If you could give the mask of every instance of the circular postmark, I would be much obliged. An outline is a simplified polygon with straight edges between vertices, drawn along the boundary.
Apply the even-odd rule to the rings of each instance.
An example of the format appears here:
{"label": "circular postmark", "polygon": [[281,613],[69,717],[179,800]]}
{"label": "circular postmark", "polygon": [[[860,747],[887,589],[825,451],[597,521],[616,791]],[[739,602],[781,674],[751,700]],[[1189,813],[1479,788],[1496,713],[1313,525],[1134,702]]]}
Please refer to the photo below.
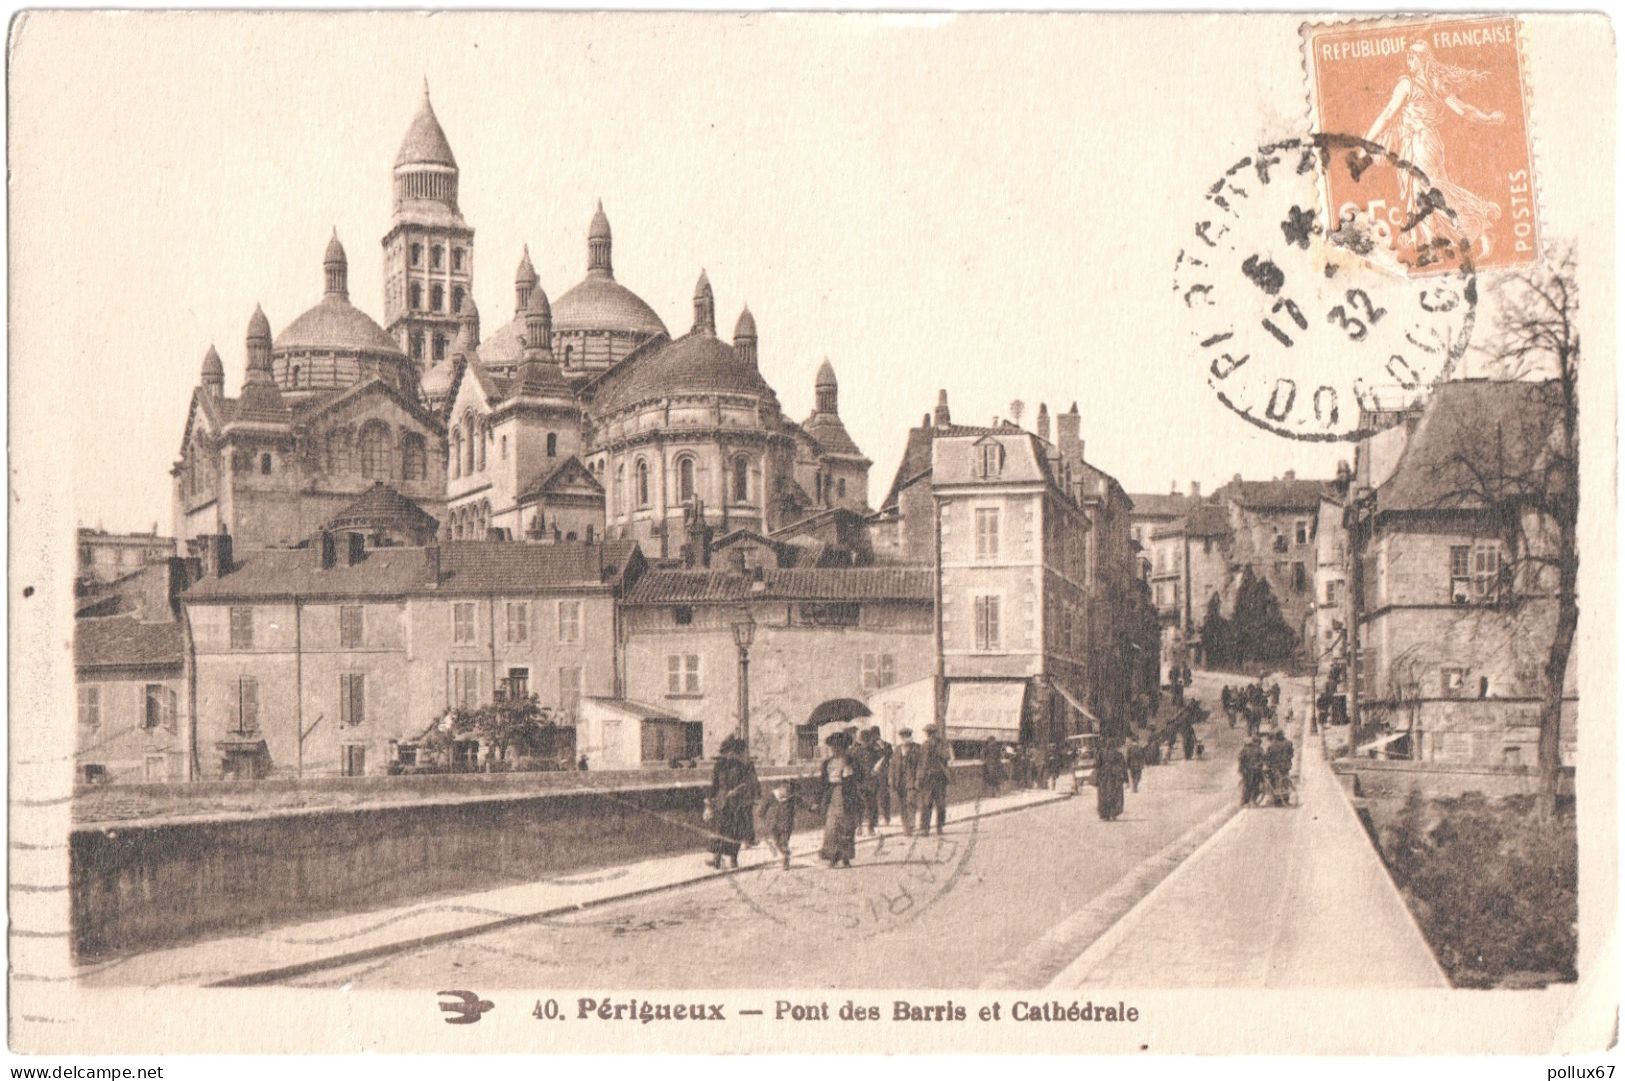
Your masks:
{"label": "circular postmark", "polygon": [[[1228,168],[1204,193],[1204,208],[1176,262],[1174,285],[1208,383],[1221,403],[1251,424],[1289,438],[1311,441],[1357,441],[1392,423],[1395,413],[1450,375],[1470,343],[1478,293],[1472,258],[1474,239],[1463,235],[1457,217],[1424,174],[1375,143],[1351,136],[1321,133],[1263,145]],[[1383,196],[1396,189],[1410,194],[1405,205],[1391,207]],[[1338,201],[1334,214],[1324,209],[1333,191]]]}
{"label": "circular postmark", "polygon": [[[816,847],[792,845],[792,864],[787,870],[774,860],[728,879],[740,899],[762,918],[799,931],[834,931],[849,939],[883,935],[919,918],[960,882],[970,866],[980,830],[981,795],[974,799],[949,805],[947,829],[942,834],[916,831],[911,835],[898,832],[897,818],[872,838],[859,835],[856,859],[849,868],[832,868],[819,858]],[[809,810],[799,819],[809,826],[818,817]]]}

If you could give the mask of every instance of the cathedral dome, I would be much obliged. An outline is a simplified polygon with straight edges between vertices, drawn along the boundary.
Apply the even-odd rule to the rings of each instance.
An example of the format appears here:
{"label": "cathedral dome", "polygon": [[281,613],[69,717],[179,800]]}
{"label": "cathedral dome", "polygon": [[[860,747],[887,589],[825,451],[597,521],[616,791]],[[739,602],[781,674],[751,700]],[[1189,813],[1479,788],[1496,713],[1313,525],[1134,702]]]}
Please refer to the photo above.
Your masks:
{"label": "cathedral dome", "polygon": [[776,402],[776,397],[754,366],[740,359],[732,346],[711,334],[694,332],[662,346],[648,356],[634,361],[608,378],[595,404],[599,413],[611,412],[647,399],[687,394],[729,394],[753,396]]}
{"label": "cathedral dome", "polygon": [[419,109],[414,117],[400,146],[395,162],[396,168],[412,165],[439,165],[456,170],[457,164],[446,136],[434,112],[426,83]]}
{"label": "cathedral dome", "polygon": [[328,294],[320,302],[297,318],[276,337],[273,346],[273,353],[302,352],[358,352],[402,356],[400,347],[371,317],[354,306],[342,295]]}
{"label": "cathedral dome", "polygon": [[560,296],[553,306],[553,324],[556,332],[590,331],[607,331],[651,336],[667,334],[666,325],[647,303],[613,278],[606,275],[590,274],[587,278]]}

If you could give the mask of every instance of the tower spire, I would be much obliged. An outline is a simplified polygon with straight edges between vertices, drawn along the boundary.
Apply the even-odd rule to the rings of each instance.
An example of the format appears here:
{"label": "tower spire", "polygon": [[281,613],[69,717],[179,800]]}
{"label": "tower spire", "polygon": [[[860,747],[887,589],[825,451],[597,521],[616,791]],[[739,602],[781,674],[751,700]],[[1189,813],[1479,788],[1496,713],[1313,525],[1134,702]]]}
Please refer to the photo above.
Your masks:
{"label": "tower spire", "polygon": [[611,229],[600,198],[589,228],[589,273],[613,278],[613,271],[611,254],[612,242]]}
{"label": "tower spire", "polygon": [[347,258],[344,249],[337,236],[335,225],[323,259],[325,286],[325,294],[347,298]]}
{"label": "tower spire", "polygon": [[714,295],[705,270],[702,269],[696,287],[694,297],[694,332],[715,335],[715,310]]}
{"label": "tower spire", "polygon": [[734,328],[734,339],[733,343],[736,353],[742,361],[754,367],[758,366],[757,344],[758,344],[756,323],[747,303],[743,308]]}
{"label": "tower spire", "polygon": [[817,372],[815,379],[815,412],[825,414],[838,415],[837,399],[838,386],[833,367],[826,356]]}
{"label": "tower spire", "polygon": [[527,311],[532,290],[539,285],[539,277],[533,266],[527,244],[523,248],[521,260],[516,270],[515,279],[516,313],[523,313]]}

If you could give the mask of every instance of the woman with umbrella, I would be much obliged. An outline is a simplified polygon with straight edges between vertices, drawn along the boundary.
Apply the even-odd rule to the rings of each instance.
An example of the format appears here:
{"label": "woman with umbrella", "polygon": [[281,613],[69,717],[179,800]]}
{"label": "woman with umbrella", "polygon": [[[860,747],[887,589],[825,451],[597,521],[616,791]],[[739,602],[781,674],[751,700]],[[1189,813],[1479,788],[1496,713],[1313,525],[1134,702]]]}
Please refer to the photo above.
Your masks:
{"label": "woman with umbrella", "polygon": [[731,735],[722,742],[713,774],[713,780],[707,805],[712,836],[710,847],[713,855],[709,865],[720,870],[723,857],[727,857],[734,868],[738,868],[738,855],[741,843],[754,845],[756,841],[754,826],[754,807],[760,796],[760,786],[755,769],[748,756],[748,747],[743,739]]}

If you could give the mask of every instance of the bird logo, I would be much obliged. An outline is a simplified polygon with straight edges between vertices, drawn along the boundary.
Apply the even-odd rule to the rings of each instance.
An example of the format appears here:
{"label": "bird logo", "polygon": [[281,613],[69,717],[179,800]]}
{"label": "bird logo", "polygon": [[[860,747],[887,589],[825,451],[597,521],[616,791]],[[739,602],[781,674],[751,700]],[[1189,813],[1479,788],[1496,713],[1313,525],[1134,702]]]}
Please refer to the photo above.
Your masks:
{"label": "bird logo", "polygon": [[474,992],[463,990],[444,990],[436,993],[458,1001],[440,1002],[441,1011],[459,1015],[446,1018],[448,1024],[470,1024],[478,1022],[485,1012],[494,1008],[494,1002],[481,998]]}

